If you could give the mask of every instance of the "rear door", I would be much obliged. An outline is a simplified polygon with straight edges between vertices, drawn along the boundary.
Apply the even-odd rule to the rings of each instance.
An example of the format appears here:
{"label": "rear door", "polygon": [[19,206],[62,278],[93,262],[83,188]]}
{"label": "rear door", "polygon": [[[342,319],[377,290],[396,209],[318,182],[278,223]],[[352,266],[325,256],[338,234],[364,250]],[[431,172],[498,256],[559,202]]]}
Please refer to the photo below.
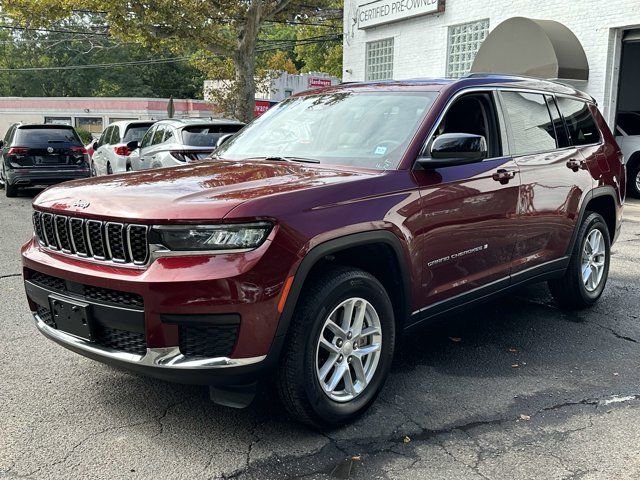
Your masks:
{"label": "rear door", "polygon": [[559,113],[553,96],[539,93],[512,91],[504,91],[500,94],[505,116],[508,121],[513,157],[520,170],[521,180],[518,210],[518,234],[512,272],[515,281],[539,274],[545,269],[554,270],[564,268],[564,259],[574,230],[582,199],[592,187],[592,178],[579,150],[570,143],[564,123]]}

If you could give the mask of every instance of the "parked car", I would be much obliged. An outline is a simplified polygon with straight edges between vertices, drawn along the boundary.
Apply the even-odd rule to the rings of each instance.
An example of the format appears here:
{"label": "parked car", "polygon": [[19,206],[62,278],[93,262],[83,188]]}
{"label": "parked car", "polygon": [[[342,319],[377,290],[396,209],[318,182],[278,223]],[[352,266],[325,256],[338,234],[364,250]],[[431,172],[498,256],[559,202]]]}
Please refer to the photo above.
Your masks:
{"label": "parked car", "polygon": [[610,265],[610,247],[620,232],[625,179],[621,152],[591,97],[564,85],[538,80],[488,75],[452,80],[420,80],[347,84],[292,96],[253,122],[215,151],[216,161],[78,182],[48,189],[34,201],[34,236],[22,249],[26,290],[37,327],[47,337],[86,357],[163,379],[208,385],[214,402],[241,407],[252,400],[258,380],[272,378],[289,413],[312,425],[336,425],[352,420],[370,406],[385,383],[399,335],[447,314],[509,292],[527,283],[546,281],[561,306],[577,309],[593,306],[604,290]]}
{"label": "parked car", "polygon": [[73,127],[64,125],[36,124],[18,124],[11,125],[4,138],[0,142],[0,187],[4,188],[7,197],[15,197],[21,187],[46,186],[73,179],[90,177],[89,160],[86,150]]}
{"label": "parked car", "polygon": [[627,174],[627,193],[636,198],[640,198],[640,112],[620,112],[617,116],[616,132],[617,134],[616,139],[622,150],[626,160]]}
{"label": "parked car", "polygon": [[139,170],[180,165],[207,158],[215,148],[220,137],[238,132],[245,124],[234,120],[222,119],[209,120],[195,119],[170,119],[160,121],[147,131],[141,141],[132,141],[127,145],[132,152],[129,161],[133,170]]}
{"label": "parked car", "polygon": [[131,152],[127,146],[129,142],[141,140],[144,135],[155,122],[153,121],[118,121],[110,124],[103,132],[98,141],[93,144],[94,152],[92,159],[92,170],[94,175],[104,175],[128,171],[132,170],[128,158]]}

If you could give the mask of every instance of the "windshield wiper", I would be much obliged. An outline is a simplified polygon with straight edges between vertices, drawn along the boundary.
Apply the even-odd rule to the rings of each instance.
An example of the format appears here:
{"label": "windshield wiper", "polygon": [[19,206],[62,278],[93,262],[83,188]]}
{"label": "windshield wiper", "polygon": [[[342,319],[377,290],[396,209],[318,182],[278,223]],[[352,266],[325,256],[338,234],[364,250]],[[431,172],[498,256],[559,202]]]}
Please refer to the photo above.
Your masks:
{"label": "windshield wiper", "polygon": [[246,160],[258,160],[275,161],[294,162],[315,163],[313,164],[321,163],[320,160],[310,158],[290,156],[269,156],[267,157],[254,157],[244,159]]}

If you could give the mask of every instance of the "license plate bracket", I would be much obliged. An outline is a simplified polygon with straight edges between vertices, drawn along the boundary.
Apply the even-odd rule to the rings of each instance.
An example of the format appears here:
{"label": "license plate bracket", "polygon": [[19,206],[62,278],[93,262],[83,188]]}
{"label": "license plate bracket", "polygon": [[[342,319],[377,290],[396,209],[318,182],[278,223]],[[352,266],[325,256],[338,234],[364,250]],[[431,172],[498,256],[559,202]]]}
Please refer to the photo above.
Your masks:
{"label": "license plate bracket", "polygon": [[62,331],[86,340],[92,341],[93,337],[90,319],[90,304],[83,302],[69,299],[69,298],[56,295],[49,295],[49,302],[52,316],[58,330]]}

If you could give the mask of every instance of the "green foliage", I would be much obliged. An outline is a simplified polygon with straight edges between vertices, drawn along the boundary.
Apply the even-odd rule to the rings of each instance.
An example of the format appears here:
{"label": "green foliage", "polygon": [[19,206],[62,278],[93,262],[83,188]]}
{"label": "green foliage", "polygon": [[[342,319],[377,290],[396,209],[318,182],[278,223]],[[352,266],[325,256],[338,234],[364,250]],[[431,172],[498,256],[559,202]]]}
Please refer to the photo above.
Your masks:
{"label": "green foliage", "polygon": [[[202,98],[203,72],[187,62],[170,64],[138,65],[93,69],[22,71],[0,71],[0,96],[87,96],[168,97],[172,95],[176,98]],[[172,57],[176,54],[165,49],[158,51],[140,45],[119,43],[109,38],[76,36],[63,33],[29,32],[16,33],[2,29],[0,33],[0,45],[5,52],[0,57],[0,68],[9,69],[39,67],[55,67],[67,65],[83,65],[138,61],[158,57]],[[70,29],[79,25],[66,25]]]}
{"label": "green foliage", "polygon": [[75,128],[75,129],[79,136],[84,146],[92,142],[93,138],[92,134],[88,130],[80,128]]}

